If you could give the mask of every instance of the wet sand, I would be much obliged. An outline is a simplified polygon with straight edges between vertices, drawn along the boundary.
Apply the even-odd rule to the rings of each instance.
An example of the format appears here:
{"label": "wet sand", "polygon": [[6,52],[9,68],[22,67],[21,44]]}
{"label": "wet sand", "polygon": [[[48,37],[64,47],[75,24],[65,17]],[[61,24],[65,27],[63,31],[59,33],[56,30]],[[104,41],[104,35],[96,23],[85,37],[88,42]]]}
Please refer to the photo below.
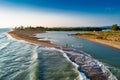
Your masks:
{"label": "wet sand", "polygon": [[93,39],[86,36],[73,35],[70,35],[77,38],[79,38],[87,40],[98,43],[106,45],[117,49],[120,49],[120,42],[115,41],[111,41],[99,39]]}
{"label": "wet sand", "polygon": [[46,32],[33,31],[26,31],[22,30],[24,31],[11,31],[7,33],[12,36],[14,38],[20,40],[22,40],[36,44],[39,44],[43,46],[54,47],[59,45],[55,44],[54,44],[49,41],[50,40],[46,41],[42,40],[38,40],[38,38],[34,37],[34,34],[38,33],[42,33],[41,34]]}
{"label": "wet sand", "polygon": [[[32,31],[22,30],[24,31],[21,30],[19,31],[11,31],[7,33],[12,36],[14,38],[19,40],[23,40],[36,44],[40,44],[40,45],[52,47],[58,46],[60,45],[52,43],[48,40],[49,41],[39,40],[37,39],[39,38],[34,37],[34,34],[38,33],[42,33],[40,34],[45,33],[45,31],[41,32],[37,31]],[[99,39],[93,39],[89,37],[85,36],[74,35],[70,35],[74,37],[83,39],[88,40],[94,42],[95,42],[109,46],[119,49],[120,49],[120,42],[115,41],[111,41]],[[63,47],[65,46],[60,46]]]}

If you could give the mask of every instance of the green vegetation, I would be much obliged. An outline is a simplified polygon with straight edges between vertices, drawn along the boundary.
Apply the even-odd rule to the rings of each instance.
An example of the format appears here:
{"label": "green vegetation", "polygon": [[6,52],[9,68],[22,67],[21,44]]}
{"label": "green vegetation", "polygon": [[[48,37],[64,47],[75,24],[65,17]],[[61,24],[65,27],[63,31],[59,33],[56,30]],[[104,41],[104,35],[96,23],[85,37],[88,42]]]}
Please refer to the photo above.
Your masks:
{"label": "green vegetation", "polygon": [[74,35],[95,35],[91,32],[87,32],[85,33],[77,33]]}
{"label": "green vegetation", "polygon": [[31,30],[35,31],[33,30],[38,31],[38,30],[41,31],[46,31],[44,27],[41,26],[37,27],[33,27],[29,26],[27,27],[22,26],[18,27],[15,27],[14,30]]}
{"label": "green vegetation", "polygon": [[111,41],[116,41],[120,42],[120,29],[118,25],[117,24],[113,24],[110,29],[112,30],[110,31],[104,31],[106,32],[102,31],[104,32],[98,31],[100,32],[96,31],[98,32],[91,32],[81,33],[71,34],[74,36],[87,38],[94,39],[99,39]]}
{"label": "green vegetation", "polygon": [[116,30],[118,31],[114,31],[100,32],[91,32],[81,33],[71,34],[73,35],[81,37],[85,37],[93,39],[99,39],[113,41],[119,41],[120,43],[120,30]]}
{"label": "green vegetation", "polygon": [[103,29],[96,27],[78,27],[74,28],[68,27],[70,28],[47,28],[47,31],[101,31]]}
{"label": "green vegetation", "polygon": [[119,26],[117,24],[113,24],[111,27],[111,30],[120,30]]}
{"label": "green vegetation", "polygon": [[34,30],[47,31],[101,31],[102,29],[98,27],[75,27],[73,28],[74,27],[64,28],[66,27],[62,28],[58,27],[51,28],[39,26],[37,27],[30,27],[32,26],[26,27],[21,26],[19,27],[15,27],[14,30]]}
{"label": "green vegetation", "polygon": [[116,31],[116,30],[120,30],[119,26],[116,24],[114,24],[110,27],[105,28],[101,27],[54,27],[50,28],[41,26],[38,26],[34,27],[30,26],[24,27],[26,26],[15,27],[14,30],[29,30],[42,31],[100,31],[108,29]]}

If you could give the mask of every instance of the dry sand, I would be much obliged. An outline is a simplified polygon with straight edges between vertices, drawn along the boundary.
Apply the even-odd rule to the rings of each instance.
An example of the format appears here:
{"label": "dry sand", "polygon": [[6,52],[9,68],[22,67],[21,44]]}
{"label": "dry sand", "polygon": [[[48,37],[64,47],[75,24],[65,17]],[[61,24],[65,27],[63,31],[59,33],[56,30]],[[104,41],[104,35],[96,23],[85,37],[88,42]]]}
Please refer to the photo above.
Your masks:
{"label": "dry sand", "polygon": [[[55,47],[55,46],[58,46],[57,44],[53,44],[53,43],[51,43],[50,41],[37,40],[39,39],[33,36],[33,34],[35,34],[35,33],[41,33],[41,32],[36,32],[36,31],[11,31],[11,32],[8,32],[9,35],[11,35],[14,38],[19,40],[24,40],[24,41],[27,41],[35,44],[39,44],[44,46]],[[42,32],[42,33],[44,33]]]}
{"label": "dry sand", "polygon": [[99,39],[92,39],[88,37],[83,36],[85,37],[82,36],[82,37],[78,35],[79,36],[75,35],[71,35],[77,38],[79,38],[87,40],[98,43],[102,44],[115,48],[120,49],[120,42],[115,41],[111,41]]}
{"label": "dry sand", "polygon": [[[39,39],[33,36],[35,33],[41,33],[41,34],[45,32],[31,31],[12,31],[7,33],[10,35],[14,38],[18,39],[19,40],[23,40],[36,44],[40,44],[40,45],[52,47],[58,46],[60,45],[52,43],[49,41],[37,40]],[[111,41],[98,39],[92,39],[87,37],[83,37],[75,35],[71,35],[77,38],[80,38],[95,42],[110,46],[115,48],[120,49],[120,42]],[[65,48],[65,46],[60,46],[63,47]]]}

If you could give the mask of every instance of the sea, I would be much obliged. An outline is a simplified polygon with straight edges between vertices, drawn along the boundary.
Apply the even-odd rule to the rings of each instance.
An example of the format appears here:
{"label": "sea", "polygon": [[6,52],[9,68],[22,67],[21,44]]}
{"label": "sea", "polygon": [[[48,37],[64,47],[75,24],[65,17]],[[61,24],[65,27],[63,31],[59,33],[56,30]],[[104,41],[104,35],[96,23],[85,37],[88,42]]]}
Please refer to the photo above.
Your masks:
{"label": "sea", "polygon": [[[84,73],[79,71],[77,68],[78,65],[71,61],[70,60],[67,56],[62,50],[52,47],[46,47],[44,46],[31,43],[21,40],[16,40],[6,33],[12,30],[8,28],[0,28],[0,80],[90,80]],[[94,58],[100,62],[109,70],[111,75],[109,79],[110,80],[120,80],[120,50],[110,47],[92,42],[85,40],[75,38],[68,35],[68,34],[75,33],[77,32],[63,32],[65,31],[60,32],[52,31],[47,32],[49,33],[37,34],[36,33],[36,37],[40,38],[40,40],[42,36],[43,40],[49,40],[54,43],[67,46],[74,49],[81,50],[89,54]]]}

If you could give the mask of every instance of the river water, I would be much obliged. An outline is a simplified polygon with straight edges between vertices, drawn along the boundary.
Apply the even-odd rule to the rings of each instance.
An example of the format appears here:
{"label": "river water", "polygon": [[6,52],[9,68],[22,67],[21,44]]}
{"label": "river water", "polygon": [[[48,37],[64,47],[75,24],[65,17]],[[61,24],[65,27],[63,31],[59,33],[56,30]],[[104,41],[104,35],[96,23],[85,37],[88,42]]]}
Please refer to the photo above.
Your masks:
{"label": "river water", "polygon": [[[114,75],[120,80],[120,50],[104,45],[100,44],[85,40],[76,38],[73,37],[68,35],[69,34],[73,34],[78,32],[74,31],[76,32],[71,31],[73,32],[69,31],[68,32],[60,31],[62,32],[52,31],[48,31],[48,33],[38,34],[36,34],[36,37],[41,38],[41,37],[46,40],[48,39],[52,41],[51,42],[66,46],[66,45],[72,48],[73,48],[87,52],[89,54],[96,59],[102,62],[104,63],[102,64],[105,64]],[[80,33],[82,33],[81,31]]]}
{"label": "river water", "polygon": [[[76,66],[75,66],[64,56],[64,52],[58,49],[50,47],[44,47],[40,45],[37,45],[26,42],[21,40],[17,40],[12,38],[6,32],[10,31],[10,29],[0,29],[0,80],[88,80],[85,75],[77,70]],[[47,39],[51,40],[54,44],[55,43],[62,45],[68,46],[75,49],[82,50],[93,56],[96,59],[104,63],[119,80],[120,78],[119,79],[120,70],[120,61],[119,63],[120,57],[120,50],[115,49],[110,47],[99,44],[84,40],[75,38],[67,35],[76,32],[57,32],[54,31],[46,33],[40,34],[35,35],[40,38]]]}

